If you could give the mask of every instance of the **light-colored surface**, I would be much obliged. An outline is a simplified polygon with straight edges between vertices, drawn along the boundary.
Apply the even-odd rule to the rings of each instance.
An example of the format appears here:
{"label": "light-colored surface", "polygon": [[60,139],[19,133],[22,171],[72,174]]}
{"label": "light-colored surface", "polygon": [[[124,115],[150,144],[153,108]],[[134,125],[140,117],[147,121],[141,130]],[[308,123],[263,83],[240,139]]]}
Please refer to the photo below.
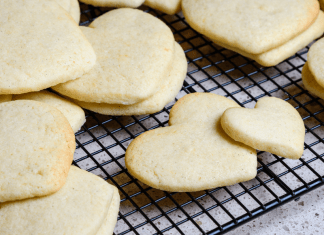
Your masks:
{"label": "light-colored surface", "polygon": [[214,42],[221,46],[234,51],[244,56],[254,60],[260,64],[260,65],[268,67],[277,65],[283,61],[296,53],[305,47],[314,40],[322,35],[324,31],[324,14],[321,10],[316,20],[308,29],[289,41],[282,45],[277,48],[268,51],[257,55],[247,53],[243,51],[224,44],[219,42]]}
{"label": "light-colored surface", "polygon": [[50,235],[65,234],[92,235],[96,234],[107,215],[109,206],[114,195],[115,187],[109,184],[100,178],[85,171],[81,170],[76,167],[72,166],[69,173],[66,183],[58,192],[49,196],[38,198],[0,204],[0,234],[5,235],[39,235],[46,234]]}
{"label": "light-colored surface", "polygon": [[79,24],[80,18],[80,8],[78,0],[54,0],[67,11],[78,24]]}
{"label": "light-colored surface", "polygon": [[74,100],[73,101],[79,105],[84,108],[101,114],[110,115],[133,115],[152,114],[159,111],[163,109],[165,105],[174,100],[175,96],[179,93],[187,73],[187,61],[183,50],[180,45],[176,43],[175,48],[175,56],[174,60],[172,64],[173,68],[172,68],[168,77],[163,81],[160,89],[157,93],[143,101],[132,105],[123,105],[99,103],[90,103]]}
{"label": "light-colored surface", "polygon": [[0,103],[10,101],[12,100],[12,95],[0,95]]}
{"label": "light-colored surface", "polygon": [[80,1],[94,6],[109,7],[127,7],[136,8],[140,6],[145,0],[80,0]]}
{"label": "light-colored surface", "polygon": [[292,105],[285,101],[274,97],[265,97],[258,100],[254,109],[238,108],[230,108],[225,111],[221,119],[221,124],[225,132],[236,141],[238,141],[254,148],[258,150],[270,152],[279,156],[292,159],[298,159],[302,156],[304,148],[305,130],[304,123],[300,115]]}
{"label": "light-colored surface", "polygon": [[114,188],[114,191],[112,199],[110,204],[109,207],[108,213],[99,230],[96,235],[109,235],[113,234],[114,229],[116,224],[120,205],[120,198],[118,190],[115,186]]}
{"label": "light-colored surface", "polygon": [[249,180],[255,177],[257,164],[256,159],[256,151],[248,146],[234,141],[224,133],[220,124],[220,117],[227,108],[239,106],[234,102],[221,96],[214,94],[209,94],[197,93],[188,95],[180,99],[173,107],[170,114],[169,127],[165,127],[145,132],[132,141],[126,151],[125,160],[126,166],[129,172],[136,178],[148,185],[155,188],[168,191],[185,192],[199,191],[220,186],[231,185],[240,182]]}
{"label": "light-colored surface", "polygon": [[14,0],[1,0],[0,19],[1,28],[0,35],[0,76],[0,94],[19,94],[28,92],[41,90],[60,83],[75,79],[81,76],[92,68],[95,62],[96,57],[90,44],[86,39],[77,25],[63,8],[53,1],[44,1],[30,0],[26,1]]}
{"label": "light-colored surface", "polygon": [[156,9],[165,13],[171,15],[175,14],[181,10],[181,0],[162,0],[164,1],[158,0],[146,0],[144,3],[144,5],[146,5],[154,9]]}
{"label": "light-colored surface", "polygon": [[259,54],[280,46],[305,31],[315,20],[319,12],[319,4],[317,0],[260,0],[233,0],[229,1],[219,0],[206,0],[202,1],[194,0],[182,0],[182,9],[185,17],[191,27],[210,38],[211,40],[223,43],[230,46],[252,54]]}
{"label": "light-colored surface", "polygon": [[0,202],[9,201],[39,196],[47,195],[58,191],[64,184],[73,158],[73,154],[75,147],[75,141],[74,134],[66,118],[55,108],[46,104],[34,101],[21,100],[23,101],[13,101],[0,104],[0,141],[1,145],[0,152]]}
{"label": "light-colored surface", "polygon": [[323,54],[324,44],[324,37],[313,44],[310,48],[308,54],[308,66],[315,79],[318,83],[320,85],[323,87],[324,87],[324,58]]}
{"label": "light-colored surface", "polygon": [[160,86],[172,67],[172,63],[174,55],[174,38],[170,28],[160,20],[151,15],[135,9],[117,9],[104,14],[91,23],[89,27],[82,27],[82,30],[93,46],[97,54],[97,62],[94,68],[89,72],[76,80],[55,86],[53,89],[66,96],[82,101],[88,102],[118,104],[130,105],[142,101],[156,93],[160,88]]}
{"label": "light-colored surface", "polygon": [[313,94],[323,99],[324,99],[324,88],[319,85],[312,74],[311,73],[308,66],[308,62],[307,64],[306,62],[302,70],[302,77],[303,83],[306,89]]}
{"label": "light-colored surface", "polygon": [[44,91],[28,93],[19,95],[15,95],[13,96],[13,100],[33,100],[46,103],[58,109],[66,117],[70,124],[74,132],[77,132],[85,122],[85,114],[82,108],[72,102],[65,99],[53,93],[44,90]]}

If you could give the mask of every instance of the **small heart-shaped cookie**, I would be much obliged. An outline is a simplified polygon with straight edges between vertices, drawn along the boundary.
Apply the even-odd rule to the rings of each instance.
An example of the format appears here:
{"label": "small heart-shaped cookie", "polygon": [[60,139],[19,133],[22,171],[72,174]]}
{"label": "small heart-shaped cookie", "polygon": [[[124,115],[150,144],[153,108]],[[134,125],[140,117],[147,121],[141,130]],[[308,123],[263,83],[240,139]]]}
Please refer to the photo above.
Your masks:
{"label": "small heart-shaped cookie", "polygon": [[192,0],[182,0],[182,8],[184,16],[188,22],[194,29],[208,37],[215,42],[220,42],[224,44],[251,54],[259,54],[280,46],[305,31],[315,20],[319,12],[319,4],[317,0],[221,0],[206,0],[202,1]]}
{"label": "small heart-shaped cookie", "polygon": [[262,151],[266,151],[286,158],[297,159],[302,156],[304,147],[305,129],[303,121],[300,115],[292,105],[278,98],[272,97],[264,97],[257,102],[254,109],[236,108],[231,108],[225,111],[221,119],[221,123],[224,130],[227,134],[235,140]]}
{"label": "small heart-shaped cookie", "polygon": [[137,137],[128,147],[125,158],[127,168],[130,173],[141,181],[150,186],[159,189],[169,191],[186,192],[203,190],[222,186],[231,185],[240,182],[249,180],[255,177],[257,165],[256,151],[250,147],[235,141],[226,134],[221,127],[220,120],[221,116],[225,110],[231,107],[239,107],[234,101],[215,94],[205,93],[196,93],[187,95],[179,100],[171,110],[169,123],[169,127],[160,128],[146,132]]}
{"label": "small heart-shaped cookie", "polygon": [[149,14],[139,10],[133,9],[117,9],[109,12],[101,16],[91,23],[89,27],[80,27],[92,45],[97,55],[97,61],[93,69],[83,76],[74,81],[69,82],[58,85],[52,88],[63,95],[82,101],[99,103],[120,104],[128,105],[137,103],[151,96],[157,92],[161,84],[171,69],[172,63],[174,56],[174,37],[169,27],[160,20]]}

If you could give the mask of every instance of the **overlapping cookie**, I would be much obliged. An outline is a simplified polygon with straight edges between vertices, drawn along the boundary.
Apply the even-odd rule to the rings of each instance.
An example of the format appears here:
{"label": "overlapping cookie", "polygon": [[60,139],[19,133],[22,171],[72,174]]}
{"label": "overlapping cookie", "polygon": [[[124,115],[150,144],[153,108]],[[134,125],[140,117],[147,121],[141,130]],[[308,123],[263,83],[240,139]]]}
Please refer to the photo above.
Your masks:
{"label": "overlapping cookie", "polygon": [[65,185],[57,193],[47,196],[0,204],[0,234],[5,235],[19,235],[24,234],[28,235],[39,234],[55,235],[60,234],[72,234],[85,235],[94,234],[98,235],[105,234],[113,234],[113,230],[116,223],[119,206],[119,194],[117,188],[109,184],[97,176],[73,166],[72,165]]}
{"label": "overlapping cookie", "polygon": [[78,0],[56,0],[56,2],[66,10],[79,25],[80,19],[80,8]]}
{"label": "overlapping cookie", "polygon": [[91,23],[89,27],[81,27],[84,34],[88,38],[95,50],[98,58],[94,68],[86,74],[75,80],[52,87],[54,90],[68,97],[82,101],[89,102],[130,105],[143,101],[157,92],[164,80],[168,75],[172,67],[172,62],[174,58],[174,38],[170,29],[160,20],[151,15],[135,9],[117,9],[109,12],[101,16]]}
{"label": "overlapping cookie", "polygon": [[32,100],[41,102],[46,103],[58,109],[66,117],[70,124],[74,132],[77,132],[85,122],[86,121],[85,117],[85,114],[82,108],[81,108],[77,105],[53,93],[43,90],[45,91],[33,92],[19,95],[15,95],[13,96],[13,100]]}
{"label": "overlapping cookie", "polygon": [[111,104],[101,103],[92,103],[75,100],[72,101],[84,108],[101,114],[110,115],[136,115],[151,114],[162,110],[165,105],[174,100],[176,96],[181,88],[184,80],[186,76],[187,68],[187,63],[185,55],[183,50],[180,45],[176,43],[175,48],[175,56],[171,71],[162,84],[159,91],[155,94],[143,101],[132,105]]}
{"label": "overlapping cookie", "polygon": [[193,0],[182,0],[182,6],[183,12],[189,24],[197,31],[207,36],[216,43],[224,47],[237,52],[247,57],[254,59],[263,66],[270,66],[275,65],[294,54],[318,37],[323,33],[323,16],[319,14],[319,5],[317,0],[288,0],[284,1],[276,0],[272,1],[262,0],[251,0],[243,1],[235,0],[231,1],[213,0],[208,0],[200,2]]}
{"label": "overlapping cookie", "polygon": [[154,9],[156,9],[165,13],[171,15],[178,13],[181,9],[181,0],[162,0],[164,1],[158,0],[145,0],[144,5],[146,5]]}
{"label": "overlapping cookie", "polygon": [[231,107],[239,107],[235,102],[219,95],[207,93],[196,93],[187,95],[179,100],[171,110],[170,114],[169,127],[160,128],[143,133],[132,142],[127,149],[125,159],[127,169],[133,176],[149,186],[159,189],[169,191],[186,192],[203,190],[222,186],[231,185],[240,182],[249,180],[255,177],[256,173],[257,163],[256,151],[250,147],[235,141],[224,132],[221,126],[220,120],[221,116],[225,110]]}
{"label": "overlapping cookie", "polygon": [[46,1],[30,0],[26,1],[14,0],[1,0],[0,17],[1,28],[0,35],[0,76],[0,94],[19,94],[34,91],[38,91],[55,85],[64,82],[78,78],[88,71],[94,66],[96,58],[93,48],[84,36],[78,26],[67,12],[55,1]]}
{"label": "overlapping cookie", "polygon": [[80,1],[94,6],[103,7],[125,7],[136,8],[143,4],[145,0],[80,0]]}
{"label": "overlapping cookie", "polygon": [[275,97],[265,97],[258,100],[254,109],[236,108],[230,108],[225,111],[221,119],[221,124],[225,132],[233,139],[259,150],[266,151],[287,158],[294,159],[298,159],[302,156],[304,148],[305,130],[303,121],[296,109],[287,102]]}
{"label": "overlapping cookie", "polygon": [[75,139],[74,134],[69,123],[62,113],[52,106],[36,101],[23,100],[0,103],[0,141],[1,145],[0,152],[0,202],[11,201],[40,196],[48,195],[57,192],[64,184],[73,159],[73,155],[75,148]]}

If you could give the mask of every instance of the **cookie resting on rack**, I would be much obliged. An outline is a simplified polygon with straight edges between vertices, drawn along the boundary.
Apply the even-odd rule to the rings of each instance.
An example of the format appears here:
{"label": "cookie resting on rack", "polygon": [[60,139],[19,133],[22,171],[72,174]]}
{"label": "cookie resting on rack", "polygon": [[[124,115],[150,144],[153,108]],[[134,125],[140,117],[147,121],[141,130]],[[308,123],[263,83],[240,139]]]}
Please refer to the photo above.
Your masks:
{"label": "cookie resting on rack", "polygon": [[0,103],[0,141],[1,145],[0,150],[0,202],[17,200],[48,195],[57,192],[64,184],[73,159],[73,155],[75,148],[75,136],[68,121],[60,111],[50,105],[35,101],[24,100]]}
{"label": "cookie resting on rack", "polygon": [[25,235],[44,234],[48,235],[67,234],[87,235],[91,234],[98,235],[112,235],[117,219],[120,198],[117,188],[109,184],[99,177],[74,166],[71,166],[66,183],[57,193],[47,196],[0,204],[0,235]]}
{"label": "cookie resting on rack", "polygon": [[257,162],[256,150],[250,147],[235,141],[224,132],[221,126],[220,120],[221,116],[226,109],[232,107],[239,107],[235,102],[222,96],[208,93],[194,93],[183,97],[177,102],[171,110],[170,115],[169,126],[156,129],[143,133],[132,142],[127,149],[125,159],[127,169],[133,176],[149,186],[162,190],[178,192],[188,192],[204,190],[222,186],[232,185],[244,181],[252,179],[256,176]]}
{"label": "cookie resting on rack", "polygon": [[158,0],[145,0],[144,5],[146,5],[154,9],[156,9],[167,14],[172,15],[173,15],[181,11],[181,0],[162,0],[164,1]]}
{"label": "cookie resting on rack", "polygon": [[224,130],[228,135],[236,141],[240,142],[259,150],[268,152],[287,158],[294,159],[298,159],[302,156],[304,148],[305,130],[304,123],[300,115],[294,107],[286,101],[273,97],[265,97],[258,100],[254,109],[240,108],[230,108],[225,111],[221,119],[221,123]]}

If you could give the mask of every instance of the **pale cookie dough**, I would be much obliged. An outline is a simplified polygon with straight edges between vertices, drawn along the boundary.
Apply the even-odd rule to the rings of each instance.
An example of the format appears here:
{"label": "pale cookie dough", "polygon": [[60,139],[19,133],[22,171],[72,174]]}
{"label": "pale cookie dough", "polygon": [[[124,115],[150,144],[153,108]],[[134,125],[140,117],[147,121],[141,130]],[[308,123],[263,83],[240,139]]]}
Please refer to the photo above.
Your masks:
{"label": "pale cookie dough", "polygon": [[324,50],[324,37],[316,42],[311,46],[307,55],[309,69],[317,82],[320,86],[324,87],[324,54],[323,56]]}
{"label": "pale cookie dough", "polygon": [[93,46],[97,54],[98,59],[96,64],[93,69],[86,74],[75,80],[62,84],[58,85],[52,88],[62,94],[71,98],[87,102],[118,104],[128,105],[140,102],[156,93],[171,69],[174,53],[174,38],[172,33],[168,26],[160,20],[153,16],[140,10],[123,8],[111,11],[101,16],[91,23],[89,27],[81,27],[83,32]]}
{"label": "pale cookie dough", "polygon": [[324,14],[321,10],[316,20],[308,29],[289,41],[279,47],[257,55],[255,54],[250,54],[243,51],[224,44],[217,42],[214,43],[218,44],[223,47],[234,51],[244,56],[254,60],[260,64],[260,65],[268,67],[277,65],[283,61],[296,53],[305,47],[314,40],[319,37],[323,35],[324,29]]}
{"label": "pale cookie dough", "polygon": [[33,100],[46,103],[58,109],[66,117],[69,122],[71,126],[73,131],[76,133],[86,121],[85,116],[85,114],[82,108],[81,108],[77,105],[53,93],[46,91],[41,91],[39,92],[35,92],[18,95],[13,95],[13,100]]}
{"label": "pale cookie dough", "polygon": [[117,7],[115,8],[121,7],[125,7],[136,8],[143,4],[145,0],[80,0],[81,2],[95,6],[102,7]]}
{"label": "pale cookie dough", "polygon": [[149,186],[159,189],[168,191],[185,192],[204,190],[222,186],[231,185],[244,181],[250,180],[256,176],[257,162],[256,151],[250,147],[235,141],[225,134],[221,126],[220,121],[221,116],[226,109],[232,107],[239,107],[235,102],[222,96],[208,93],[194,93],[183,97],[177,102],[171,110],[170,115],[169,126],[149,131],[142,134],[132,141],[127,149],[125,159],[127,169],[133,176]]}
{"label": "pale cookie dough", "polygon": [[6,102],[0,104],[0,141],[1,145],[0,150],[0,202],[17,200],[39,196],[45,196],[57,192],[64,184],[73,159],[73,154],[75,147],[75,137],[69,123],[62,113],[50,105],[35,101],[23,100]]}
{"label": "pale cookie dough", "polygon": [[221,0],[206,0],[202,1],[192,0],[182,0],[182,10],[185,17],[190,26],[199,32],[205,35],[215,42],[219,42],[224,44],[251,54],[259,54],[280,46],[305,31],[315,20],[319,12],[319,4],[317,0],[233,0],[229,1]]}
{"label": "pale cookie dough", "polygon": [[258,100],[254,109],[238,108],[230,108],[225,111],[221,119],[221,123],[224,130],[229,136],[235,140],[262,151],[266,151],[286,158],[294,159],[298,159],[302,156],[304,148],[305,130],[304,124],[300,115],[295,108],[285,101],[274,97],[265,97]]}
{"label": "pale cookie dough", "polygon": [[7,102],[12,100],[12,95],[0,95],[0,103]]}
{"label": "pale cookie dough", "polygon": [[146,0],[144,3],[144,5],[146,5],[154,9],[156,9],[170,15],[173,15],[181,11],[181,0],[162,0],[164,1],[158,0]]}
{"label": "pale cookie dough", "polygon": [[67,11],[78,24],[79,24],[80,20],[80,8],[78,0],[54,0]]}
{"label": "pale cookie dough", "polygon": [[307,90],[313,94],[314,94],[322,99],[324,99],[324,88],[318,84],[314,77],[310,71],[308,65],[308,63],[306,62],[302,70],[302,80],[304,85]]}
{"label": "pale cookie dough", "polygon": [[1,30],[0,33],[0,55],[0,94],[18,94],[41,90],[57,84],[78,78],[88,71],[94,66],[96,58],[93,48],[84,36],[78,26],[64,9],[54,1],[46,1],[30,0],[26,1],[14,0],[1,0],[0,17]]}
{"label": "pale cookie dough", "polygon": [[187,68],[187,61],[183,50],[180,45],[176,43],[175,50],[175,56],[173,64],[170,73],[163,82],[160,89],[157,93],[143,101],[132,105],[104,104],[106,103],[91,103],[74,100],[72,101],[84,108],[101,114],[108,115],[135,115],[152,114],[161,110],[170,102],[173,101],[176,96],[181,88],[184,80],[186,76]]}
{"label": "pale cookie dough", "polygon": [[118,190],[115,186],[114,188],[114,192],[113,197],[110,204],[108,213],[104,221],[96,235],[108,235],[113,234],[114,228],[117,222],[117,220],[120,204],[120,197],[118,191]]}
{"label": "pale cookie dough", "polygon": [[43,234],[50,235],[66,234],[81,235],[100,234],[98,232],[105,221],[110,212],[110,205],[113,212],[110,218],[113,220],[109,226],[109,233],[114,228],[117,215],[116,207],[118,211],[118,204],[116,200],[118,192],[115,187],[109,184],[99,177],[73,166],[72,165],[67,178],[66,184],[56,193],[48,196],[0,204],[0,235],[39,235]]}

